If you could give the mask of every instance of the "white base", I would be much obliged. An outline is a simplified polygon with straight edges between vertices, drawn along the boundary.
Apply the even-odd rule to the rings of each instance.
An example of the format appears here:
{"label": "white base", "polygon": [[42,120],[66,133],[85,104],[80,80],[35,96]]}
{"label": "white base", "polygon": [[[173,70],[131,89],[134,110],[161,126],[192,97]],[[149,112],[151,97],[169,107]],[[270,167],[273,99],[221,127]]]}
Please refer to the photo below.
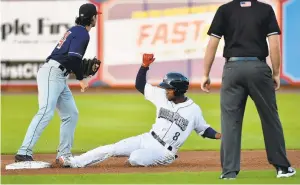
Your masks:
{"label": "white base", "polygon": [[50,168],[51,164],[46,162],[40,161],[25,161],[23,162],[18,162],[6,165],[5,169],[8,170],[27,169],[35,169],[46,168]]}

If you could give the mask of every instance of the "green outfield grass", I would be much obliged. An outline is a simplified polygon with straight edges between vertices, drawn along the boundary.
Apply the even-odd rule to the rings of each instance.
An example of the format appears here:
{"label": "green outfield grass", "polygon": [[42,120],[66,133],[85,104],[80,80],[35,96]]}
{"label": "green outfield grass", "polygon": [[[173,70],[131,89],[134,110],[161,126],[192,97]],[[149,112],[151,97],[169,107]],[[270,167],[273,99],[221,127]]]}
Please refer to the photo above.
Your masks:
{"label": "green outfield grass", "polygon": [[190,172],[166,173],[158,173],[154,174],[150,173],[144,174],[137,173],[123,174],[105,174],[73,175],[48,175],[22,176],[2,176],[2,183],[8,184],[12,183],[17,184],[17,183],[28,184],[53,184],[57,183],[62,184],[126,184],[222,184],[289,184],[299,184],[300,180],[300,175],[289,178],[283,179],[278,179],[276,178],[274,170],[267,170],[265,171],[245,171],[241,172],[237,179],[233,180],[222,180],[218,179],[219,175],[219,172],[198,172],[200,173]]}
{"label": "green outfield grass", "polygon": [[[75,99],[80,113],[79,120],[75,135],[75,139],[73,152],[83,152],[101,145],[113,143],[121,139],[149,131],[155,119],[155,107],[149,102],[145,100],[142,95],[138,94],[94,94],[92,95],[75,95]],[[218,184],[216,183],[239,184],[249,183],[270,184],[295,184],[300,182],[299,175],[295,177],[287,179],[276,179],[274,170],[269,171],[242,171],[237,180],[218,180],[220,172],[189,172],[146,174],[135,173],[125,174],[104,174],[70,175],[37,175],[31,176],[15,175],[2,176],[2,183],[32,184],[51,183],[63,184],[68,183],[72,184],[77,183],[85,184],[110,183],[126,183],[137,184],[141,183],[164,184],[184,184],[189,183],[194,184],[207,183]],[[3,95],[1,98],[2,102],[1,113],[1,152],[7,154],[14,154],[22,142],[25,133],[30,122],[38,107],[36,95]],[[279,111],[283,125],[286,142],[287,149],[300,149],[299,137],[300,123],[299,108],[300,98],[300,94],[278,94],[277,98],[278,102]],[[254,105],[252,101],[248,101],[244,122],[242,149],[263,149],[264,145],[260,121]],[[202,108],[205,118],[215,129],[220,130],[220,123],[219,94],[188,94]],[[57,112],[53,119],[43,133],[34,150],[35,153],[55,153],[59,140],[59,128],[60,122]],[[193,133],[192,135],[183,146],[181,150],[219,150],[220,141],[204,139]]]}
{"label": "green outfield grass", "polygon": [[[77,94],[75,98],[79,111],[79,120],[75,135],[75,139],[73,152],[82,152],[96,147],[100,145],[109,144],[124,138],[140,134],[149,131],[155,119],[155,107],[149,102],[145,100],[141,94],[103,94],[81,95]],[[36,95],[2,95],[1,138],[1,153],[15,153],[21,144],[29,124],[38,107]],[[287,149],[300,149],[299,137],[300,123],[299,108],[300,98],[300,94],[278,94],[277,97],[279,111],[283,125],[286,142]],[[242,149],[263,149],[264,145],[260,121],[254,105],[249,98],[244,119]],[[205,118],[215,129],[220,130],[220,123],[219,94],[188,94],[195,102],[201,106]],[[37,153],[55,153],[59,140],[59,129],[60,121],[56,112],[55,116],[43,133],[34,150]],[[192,135],[183,146],[181,150],[219,150],[220,141],[205,139],[193,133]]]}

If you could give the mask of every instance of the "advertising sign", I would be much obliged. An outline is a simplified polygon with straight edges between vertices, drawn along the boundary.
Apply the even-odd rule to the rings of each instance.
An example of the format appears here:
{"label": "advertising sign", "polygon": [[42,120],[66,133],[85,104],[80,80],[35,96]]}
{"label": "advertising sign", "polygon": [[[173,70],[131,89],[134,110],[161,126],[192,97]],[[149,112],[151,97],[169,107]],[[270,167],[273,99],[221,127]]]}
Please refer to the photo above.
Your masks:
{"label": "advertising sign", "polygon": [[[102,4],[103,15],[101,40],[103,44],[101,55],[104,63],[101,78],[105,82],[111,86],[130,86],[134,85],[136,74],[140,66],[142,57],[142,53],[154,53],[156,59],[149,72],[149,81],[153,83],[158,83],[167,72],[174,71],[180,72],[188,76],[192,84],[200,84],[201,77],[203,73],[203,60],[205,52],[209,39],[207,32],[214,16],[219,6],[229,1],[227,0],[173,0],[172,2],[165,0],[124,0],[120,1],[114,0],[110,0]],[[222,37],[220,42],[211,74],[212,83],[217,84],[221,83],[222,74],[224,62],[223,53],[224,42]],[[274,9],[276,9],[276,4],[272,4]],[[271,4],[272,1],[265,1]]]}
{"label": "advertising sign", "polygon": [[[78,15],[79,6],[89,1],[82,0],[80,1],[3,1],[1,4],[1,56],[2,65],[1,76],[2,84],[8,85],[11,84],[31,84],[35,85],[36,83],[34,76],[37,72],[37,67],[44,63],[46,58],[50,55],[52,51],[58,42],[63,36],[67,29],[75,25],[75,19]],[[97,55],[97,28],[93,28],[90,32],[90,41],[86,53],[84,57],[91,58]],[[74,80],[68,80],[70,84],[75,83],[79,83]],[[32,77],[29,78],[25,77],[28,75]],[[10,80],[6,81],[8,77]]]}
{"label": "advertising sign", "polygon": [[299,35],[300,31],[300,2],[299,0],[281,0],[281,11],[282,19],[281,26],[283,31],[282,38],[282,57],[283,63],[281,72],[281,76],[283,80],[290,84],[296,85],[296,84],[300,85],[300,51],[299,47],[300,39]]}

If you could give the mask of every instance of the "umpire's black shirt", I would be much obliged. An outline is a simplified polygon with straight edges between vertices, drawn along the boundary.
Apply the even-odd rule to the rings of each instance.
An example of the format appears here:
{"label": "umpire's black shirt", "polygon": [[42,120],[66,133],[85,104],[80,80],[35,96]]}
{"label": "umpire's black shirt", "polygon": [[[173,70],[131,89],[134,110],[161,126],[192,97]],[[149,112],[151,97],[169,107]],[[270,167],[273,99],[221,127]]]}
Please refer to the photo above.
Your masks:
{"label": "umpire's black shirt", "polygon": [[219,7],[215,15],[208,33],[210,35],[221,39],[222,36],[224,36],[225,45],[223,55],[225,57],[259,57],[264,58],[269,55],[266,37],[272,35],[277,34],[281,34],[281,32],[277,22],[275,14],[271,6],[267,4],[260,2],[256,0],[234,0],[230,2]]}

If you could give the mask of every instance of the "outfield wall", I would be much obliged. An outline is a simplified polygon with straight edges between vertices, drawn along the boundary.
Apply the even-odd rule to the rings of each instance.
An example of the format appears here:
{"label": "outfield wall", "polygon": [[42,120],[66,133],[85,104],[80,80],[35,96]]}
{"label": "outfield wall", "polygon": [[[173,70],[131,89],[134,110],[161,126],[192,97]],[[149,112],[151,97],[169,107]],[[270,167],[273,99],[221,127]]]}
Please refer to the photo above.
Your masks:
{"label": "outfield wall", "polygon": [[[172,0],[171,4],[169,0],[109,0],[103,1],[92,1],[104,13],[99,17],[97,27],[90,32],[91,39],[85,57],[91,58],[96,56],[102,60],[103,64],[98,74],[91,79],[90,84],[95,87],[125,87],[130,88],[134,86],[135,77],[141,62],[141,54],[148,51],[156,54],[156,60],[149,73],[150,82],[156,84],[163,78],[164,74],[170,71],[178,71],[188,76],[192,85],[199,86],[201,77],[204,53],[209,38],[206,34],[217,8],[229,0]],[[44,61],[66,30],[73,25],[80,5],[90,1],[84,0],[67,1],[63,0],[49,1],[20,1],[11,0],[2,2],[1,7],[1,88],[7,87],[36,86],[35,80],[38,68]],[[263,0],[272,5],[283,32],[282,37],[282,57],[283,61],[281,77],[283,85],[300,86],[300,55],[299,48],[300,38],[295,36],[300,32],[300,24],[294,24],[300,21],[300,0]],[[216,59],[211,72],[212,83],[216,86],[220,86],[224,60],[222,56],[222,50],[224,43],[222,38],[216,55]],[[68,82],[70,86],[78,86],[75,78],[71,75]]]}

